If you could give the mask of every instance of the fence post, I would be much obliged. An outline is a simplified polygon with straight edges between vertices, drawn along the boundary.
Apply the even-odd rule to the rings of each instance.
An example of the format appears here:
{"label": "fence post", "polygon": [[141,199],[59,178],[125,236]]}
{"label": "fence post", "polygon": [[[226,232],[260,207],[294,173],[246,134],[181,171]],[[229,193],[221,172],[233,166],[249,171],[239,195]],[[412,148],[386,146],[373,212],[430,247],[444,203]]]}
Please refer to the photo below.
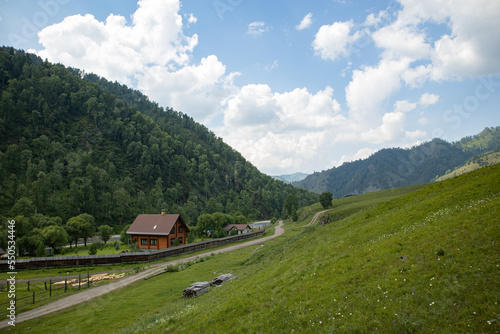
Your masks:
{"label": "fence post", "polygon": [[79,274],[79,288],[78,288],[80,291],[81,287],[81,274]]}
{"label": "fence post", "polygon": [[67,290],[67,279],[65,279],[65,294]]}
{"label": "fence post", "polygon": [[35,291],[33,291],[33,304],[35,304]]}
{"label": "fence post", "polygon": [[28,286],[27,290],[30,291],[30,281],[27,282],[27,288]]}
{"label": "fence post", "polygon": [[49,281],[49,295],[51,298],[51,278]]}
{"label": "fence post", "polygon": [[89,289],[90,285],[90,282],[89,269],[87,272],[87,286]]}

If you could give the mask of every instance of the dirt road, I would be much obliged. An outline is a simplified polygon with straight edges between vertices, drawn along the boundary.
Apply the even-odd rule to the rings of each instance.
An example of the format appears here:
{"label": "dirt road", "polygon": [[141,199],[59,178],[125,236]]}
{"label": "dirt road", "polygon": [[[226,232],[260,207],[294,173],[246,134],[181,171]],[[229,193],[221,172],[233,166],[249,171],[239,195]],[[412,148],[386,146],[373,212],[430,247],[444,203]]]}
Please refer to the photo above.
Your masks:
{"label": "dirt road", "polygon": [[[16,323],[32,319],[82,303],[112,291],[126,286],[133,283],[153,276],[163,271],[169,265],[173,265],[190,261],[198,257],[202,257],[220,253],[228,252],[243,248],[248,246],[262,243],[277,237],[284,233],[283,224],[281,220],[276,228],[274,235],[249,241],[244,243],[227,247],[222,249],[216,250],[177,260],[153,264],[151,268],[145,271],[132,276],[125,277],[114,282],[101,286],[89,289],[66,297],[49,304],[21,313],[16,315]],[[0,322],[0,328],[8,327],[9,318]]]}

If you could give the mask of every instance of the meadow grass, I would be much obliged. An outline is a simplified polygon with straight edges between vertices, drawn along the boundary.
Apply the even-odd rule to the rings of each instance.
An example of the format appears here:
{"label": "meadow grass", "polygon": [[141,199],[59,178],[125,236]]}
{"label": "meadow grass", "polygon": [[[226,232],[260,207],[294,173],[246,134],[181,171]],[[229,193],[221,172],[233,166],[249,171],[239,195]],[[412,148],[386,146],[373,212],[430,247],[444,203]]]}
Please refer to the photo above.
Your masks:
{"label": "meadow grass", "polygon": [[[367,205],[361,210],[327,225],[287,230],[284,236],[265,243],[264,247],[252,246],[198,263],[178,272],[164,274],[149,280],[137,283],[67,310],[18,324],[11,331],[22,333],[29,327],[33,333],[168,333],[172,332],[195,333],[371,333],[375,332],[390,333],[494,333],[500,331],[500,264],[498,244],[500,237],[500,166],[496,164],[447,181],[433,184],[409,193]],[[237,278],[195,299],[182,299],[182,290],[195,281],[210,281],[220,273],[234,273]],[[344,202],[345,207],[355,204]]]}

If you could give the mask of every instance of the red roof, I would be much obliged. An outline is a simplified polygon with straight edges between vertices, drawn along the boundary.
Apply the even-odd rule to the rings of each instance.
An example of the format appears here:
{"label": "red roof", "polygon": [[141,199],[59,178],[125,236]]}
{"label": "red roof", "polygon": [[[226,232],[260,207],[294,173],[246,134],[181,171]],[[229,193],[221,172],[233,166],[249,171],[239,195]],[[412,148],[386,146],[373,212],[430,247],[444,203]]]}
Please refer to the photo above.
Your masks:
{"label": "red roof", "polygon": [[251,229],[250,225],[246,224],[228,224],[223,227],[224,230],[229,231],[233,228],[234,228],[239,231],[242,231],[248,228],[249,229]]}
{"label": "red roof", "polygon": [[127,234],[152,235],[168,235],[175,224],[178,221],[185,227],[187,232],[189,232],[189,230],[179,214],[166,214],[162,215],[158,214],[145,214],[141,215],[138,215],[127,232]]}

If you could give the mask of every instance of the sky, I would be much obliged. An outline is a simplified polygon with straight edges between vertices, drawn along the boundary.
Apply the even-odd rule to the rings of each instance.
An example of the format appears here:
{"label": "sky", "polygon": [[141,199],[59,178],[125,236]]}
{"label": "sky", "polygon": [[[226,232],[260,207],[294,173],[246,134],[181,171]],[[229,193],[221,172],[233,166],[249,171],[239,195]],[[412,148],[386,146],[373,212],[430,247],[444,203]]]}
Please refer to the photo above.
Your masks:
{"label": "sky", "polygon": [[82,69],[139,90],[158,103],[189,115],[215,133],[264,173],[272,175],[322,171],[349,161],[366,158],[382,148],[399,147],[408,148],[436,138],[452,141],[481,132],[484,127],[500,126],[500,0],[398,0],[390,1],[318,0],[312,1],[286,0],[0,0],[0,44],[26,50],[52,62]]}

